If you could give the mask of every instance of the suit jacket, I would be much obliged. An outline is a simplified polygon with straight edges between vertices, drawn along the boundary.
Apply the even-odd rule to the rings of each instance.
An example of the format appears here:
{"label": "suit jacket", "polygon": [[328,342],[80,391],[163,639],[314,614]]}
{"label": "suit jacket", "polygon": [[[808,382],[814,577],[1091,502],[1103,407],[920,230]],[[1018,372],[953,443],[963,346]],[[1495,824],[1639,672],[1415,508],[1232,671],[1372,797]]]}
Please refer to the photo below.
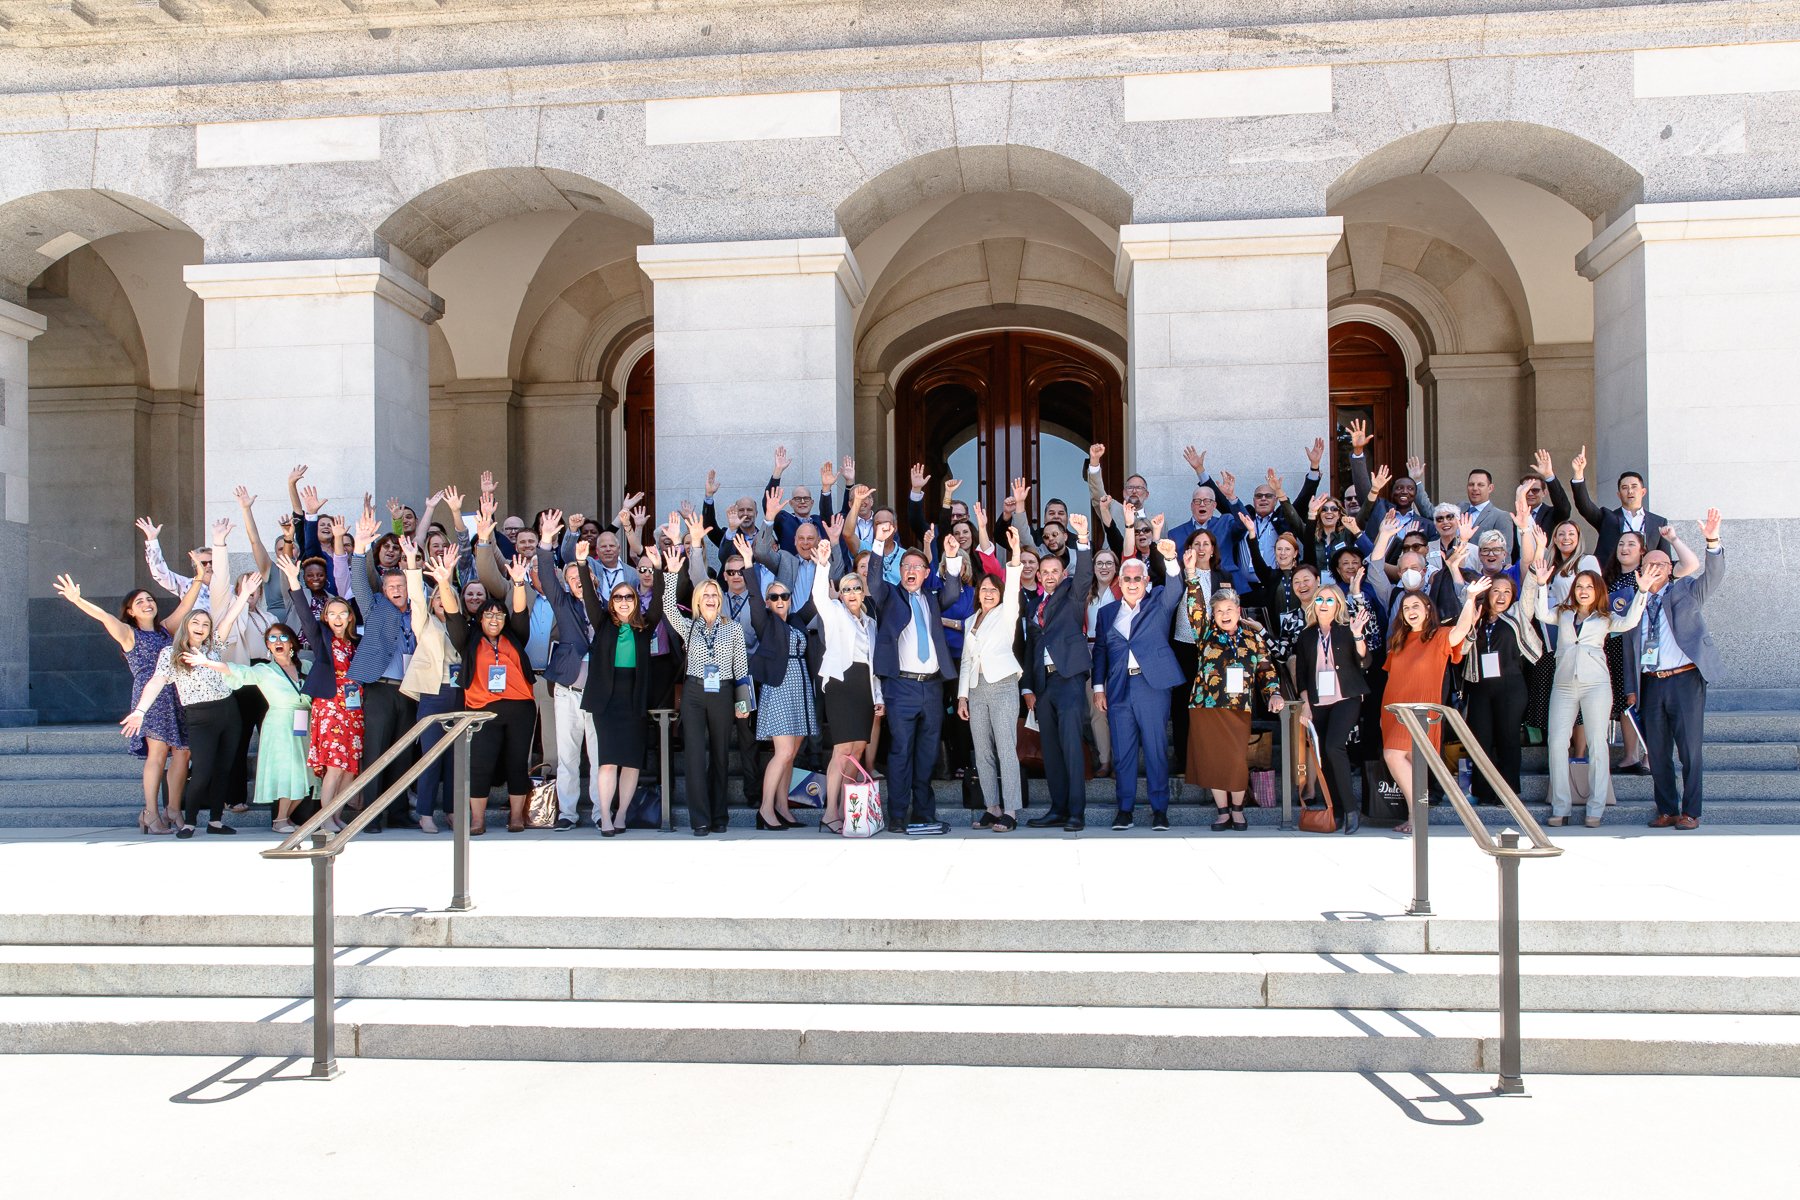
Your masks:
{"label": "suit jacket", "polygon": [[[422,572],[418,569],[406,570],[411,621],[417,644],[401,685],[401,692],[416,700],[422,695],[437,694],[452,671],[460,683],[459,656],[445,622],[432,611],[424,589]],[[456,605],[460,604],[459,598],[447,597]]]}
{"label": "suit jacket", "polygon": [[380,680],[393,656],[406,640],[411,640],[411,624],[409,615],[389,601],[384,593],[375,593],[368,584],[364,556],[353,555],[351,561],[351,585],[364,619],[363,633],[350,666],[350,678],[364,684]]}
{"label": "suit jacket", "polygon": [[[1480,537],[1491,530],[1501,532],[1504,537],[1509,556],[1516,553],[1516,530],[1511,511],[1491,500],[1475,520],[1475,532],[1474,543],[1479,545]],[[1460,506],[1464,515],[1469,515],[1469,505]]]}
{"label": "suit jacket", "polygon": [[[871,570],[867,582],[866,600],[871,604],[877,624],[872,656],[875,675],[885,680],[898,677],[900,669],[898,645],[901,633],[913,622],[913,610],[902,586],[889,584],[883,572]],[[957,660],[952,655],[943,627],[941,599],[947,601],[955,598],[962,586],[959,578],[953,574],[942,581],[941,590],[933,590],[929,578],[919,591],[927,608],[926,619],[936,652],[940,676],[947,680],[957,678]]]}
{"label": "suit jacket", "polygon": [[[1357,655],[1354,635],[1347,625],[1341,622],[1334,622],[1332,628],[1332,648],[1340,696],[1347,701],[1367,694],[1370,690],[1364,671],[1373,663],[1373,653]],[[1316,693],[1319,639],[1315,627],[1310,626],[1297,637],[1294,650],[1295,680],[1305,699],[1316,702]]]}
{"label": "suit jacket", "polygon": [[1541,504],[1532,510],[1533,519],[1547,539],[1557,525],[1570,518],[1572,509],[1569,497],[1558,478],[1553,477],[1545,482],[1549,498],[1547,503]]}
{"label": "suit jacket", "polygon": [[[594,635],[587,651],[589,659],[589,679],[582,696],[582,709],[590,713],[603,713],[613,690],[615,670],[614,659],[619,627],[610,616],[610,604],[600,602],[590,579],[583,590],[582,603]],[[654,572],[651,600],[643,628],[634,630],[637,666],[634,672],[632,712],[647,713],[650,706],[651,663],[653,648],[653,638],[663,607],[663,571]]]}
{"label": "suit jacket", "polygon": [[[1625,530],[1623,510],[1619,508],[1601,508],[1591,498],[1585,480],[1577,479],[1572,483],[1575,508],[1587,523],[1597,531],[1598,539],[1594,554],[1604,567],[1611,562],[1621,533]],[[1645,508],[1644,512],[1643,533],[1646,552],[1663,547],[1660,530],[1667,520]]]}
{"label": "suit jacket", "polygon": [[1050,682],[1043,658],[1048,651],[1059,677],[1085,676],[1093,667],[1084,626],[1087,595],[1092,582],[1092,551],[1078,549],[1075,568],[1065,576],[1043,607],[1043,625],[1037,623],[1038,604],[1020,610],[1026,634],[1023,664],[1024,671],[1023,691],[1035,694],[1043,691]]}
{"label": "suit jacket", "polygon": [[1142,673],[1142,685],[1167,690],[1188,681],[1171,647],[1170,638],[1174,609],[1186,598],[1177,567],[1168,570],[1169,582],[1150,590],[1130,624],[1129,638],[1120,634],[1115,626],[1124,602],[1118,599],[1102,607],[1097,614],[1092,667],[1096,690],[1103,690],[1113,696],[1123,696],[1129,685],[1129,660],[1135,655]]}
{"label": "suit jacket", "polygon": [[[1723,552],[1709,550],[1705,554],[1701,571],[1667,583],[1662,590],[1662,615],[1677,645],[1695,664],[1703,680],[1710,682],[1719,678],[1722,667],[1719,651],[1704,621],[1703,606],[1711,591],[1723,581],[1725,572]],[[1641,659],[1644,643],[1650,632],[1649,612],[1624,636],[1625,674],[1630,693],[1640,691]]]}
{"label": "suit jacket", "polygon": [[302,691],[313,699],[336,699],[338,692],[329,630],[315,617],[301,590],[289,590],[289,610],[297,620],[297,628],[312,650],[314,661],[303,682]]}
{"label": "suit jacket", "polygon": [[[554,566],[550,550],[541,544],[537,552],[538,578],[555,620],[553,639],[543,676],[552,684],[571,686],[579,676],[582,662],[587,654],[591,639],[586,623],[583,604],[564,587],[560,572]],[[584,570],[583,593],[596,588],[592,573]]]}

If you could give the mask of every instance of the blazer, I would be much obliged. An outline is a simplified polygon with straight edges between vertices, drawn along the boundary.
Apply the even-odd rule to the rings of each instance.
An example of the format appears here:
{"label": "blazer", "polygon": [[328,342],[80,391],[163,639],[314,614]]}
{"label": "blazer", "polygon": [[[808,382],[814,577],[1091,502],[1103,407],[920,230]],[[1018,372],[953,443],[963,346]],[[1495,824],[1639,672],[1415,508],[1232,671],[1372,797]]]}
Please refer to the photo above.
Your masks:
{"label": "blazer", "polygon": [[[593,636],[586,652],[589,664],[588,683],[582,694],[581,708],[594,715],[603,712],[614,689],[616,670],[614,660],[619,628],[610,615],[610,604],[603,607],[590,580],[584,587],[582,601]],[[637,666],[634,670],[632,712],[647,715],[650,705],[651,661],[653,650],[653,636],[662,611],[663,571],[654,572],[650,605],[642,629],[633,629]]]}
{"label": "blazer", "polygon": [[[1052,660],[1056,675],[1066,678],[1088,675],[1093,670],[1093,661],[1085,628],[1087,612],[1086,597],[1092,584],[1093,556],[1091,550],[1078,549],[1075,564],[1043,606],[1044,622],[1039,627],[1035,604],[1021,610],[1025,630],[1023,691],[1034,694],[1044,692],[1050,681],[1044,662],[1046,651]],[[1041,601],[1041,593],[1033,592],[1032,596]]]}
{"label": "blazer", "polygon": [[1115,627],[1124,601],[1115,600],[1099,609],[1093,647],[1093,691],[1122,695],[1128,686],[1130,657],[1136,656],[1144,686],[1166,690],[1188,681],[1173,652],[1170,639],[1174,612],[1185,596],[1178,566],[1171,560],[1164,563],[1170,581],[1150,590],[1130,623],[1129,636],[1121,635]]}
{"label": "blazer", "polygon": [[329,700],[337,699],[338,691],[328,632],[313,615],[302,591],[289,589],[289,610],[299,620],[299,629],[313,653],[314,661],[303,682],[302,690],[311,698]]}
{"label": "blazer", "polygon": [[[901,634],[913,621],[913,610],[902,586],[889,584],[883,572],[871,570],[867,582],[866,600],[872,607],[876,622],[876,631],[873,647],[873,673],[883,679],[898,678],[900,670],[898,646]],[[948,680],[956,678],[956,660],[951,654],[942,622],[941,600],[953,599],[963,586],[958,576],[951,574],[944,578],[940,590],[932,591],[929,581],[919,590],[926,606],[926,621],[932,636],[941,678]]]}
{"label": "blazer", "polygon": [[364,620],[363,633],[350,667],[350,678],[360,683],[372,683],[382,678],[392,657],[400,648],[411,629],[410,617],[390,601],[384,593],[377,593],[370,586],[363,555],[351,555],[351,586]]}
{"label": "blazer", "polygon": [[[1504,536],[1509,556],[1516,554],[1517,544],[1517,533],[1511,509],[1502,507],[1491,499],[1479,515],[1475,517],[1475,536],[1471,541],[1478,545],[1482,535],[1490,531],[1500,532]],[[1460,506],[1462,515],[1470,515],[1470,506],[1466,504]]]}
{"label": "blazer", "polygon": [[1575,612],[1559,607],[1552,611],[1547,590],[1538,594],[1537,616],[1545,626],[1556,626],[1558,630],[1553,684],[1558,685],[1580,682],[1610,682],[1610,673],[1603,650],[1609,634],[1624,634],[1637,626],[1647,605],[1648,593],[1639,591],[1623,612],[1614,612],[1604,608],[1578,622]]}
{"label": "blazer", "polygon": [[1022,669],[1013,651],[1013,633],[1019,614],[1019,587],[1023,566],[1007,564],[1002,598],[998,606],[981,620],[978,626],[973,617],[964,623],[958,693],[959,699],[968,697],[978,674],[983,680],[997,681],[1021,675]]}
{"label": "blazer", "polygon": [[1572,510],[1569,496],[1558,478],[1553,477],[1545,481],[1549,498],[1547,503],[1541,504],[1532,510],[1533,519],[1547,540],[1557,525],[1570,518]]}
{"label": "blazer", "polygon": [[[769,687],[778,687],[784,682],[791,660],[790,639],[784,631],[784,627],[798,631],[806,640],[813,613],[811,592],[797,608],[798,595],[790,599],[789,616],[784,620],[776,618],[758,587],[748,587],[750,621],[757,634],[756,648],[748,654],[748,672],[753,682]],[[809,641],[803,640],[801,644],[803,656],[810,650]]]}
{"label": "blazer", "polygon": [[[402,693],[415,700],[424,695],[436,695],[447,682],[460,683],[460,655],[452,641],[446,623],[432,611],[424,590],[422,570],[406,569],[411,621],[417,645],[401,684]],[[460,598],[452,597],[452,602],[460,606]]]}
{"label": "blazer", "polygon": [[[1662,615],[1678,647],[1694,662],[1703,681],[1711,682],[1719,677],[1722,667],[1719,650],[1707,629],[1702,609],[1710,593],[1725,577],[1725,561],[1721,550],[1707,550],[1701,571],[1668,582],[1662,590]],[[1649,633],[1647,616],[1624,639],[1625,675],[1631,694],[1639,692],[1643,642]]]}
{"label": "blazer", "polygon": [[[1412,509],[1401,514],[1416,518],[1428,535],[1432,528],[1432,512],[1434,505],[1422,480],[1414,480],[1416,495]],[[1366,455],[1354,454],[1349,458],[1352,481],[1359,495],[1366,498],[1373,485]],[[1397,507],[1385,496],[1365,504],[1366,511],[1359,523],[1365,530],[1378,530],[1386,512]]]}
{"label": "blazer", "polygon": [[[552,641],[543,677],[553,685],[571,686],[580,675],[580,669],[592,642],[583,604],[565,586],[548,547],[540,545],[537,551],[538,581],[555,620]],[[591,571],[583,569],[583,593],[594,591],[596,586]]]}
{"label": "blazer", "polygon": [[[1577,479],[1572,482],[1574,505],[1585,521],[1597,531],[1598,538],[1594,553],[1603,566],[1611,562],[1621,533],[1625,530],[1624,516],[1622,508],[1603,508],[1593,502],[1584,479]],[[1659,529],[1669,522],[1646,508],[1644,512],[1643,531],[1646,552],[1663,547]]]}
{"label": "blazer", "polygon": [[[1348,626],[1340,621],[1332,624],[1332,648],[1340,696],[1345,701],[1369,694],[1370,688],[1364,672],[1373,664],[1373,652],[1356,653],[1354,635]],[[1304,699],[1316,703],[1319,638],[1315,626],[1310,625],[1298,635],[1294,645],[1295,681]]]}

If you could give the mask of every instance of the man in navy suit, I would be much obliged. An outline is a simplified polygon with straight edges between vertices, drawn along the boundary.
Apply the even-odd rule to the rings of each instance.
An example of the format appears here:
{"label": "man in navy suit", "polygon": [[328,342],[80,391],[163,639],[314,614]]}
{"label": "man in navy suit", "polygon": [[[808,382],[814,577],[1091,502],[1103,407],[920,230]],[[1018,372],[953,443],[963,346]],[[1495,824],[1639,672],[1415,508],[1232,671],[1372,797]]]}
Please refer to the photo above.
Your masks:
{"label": "man in navy suit", "polygon": [[1666,519],[1647,510],[1647,487],[1642,475],[1635,471],[1625,471],[1618,477],[1617,490],[1622,506],[1615,509],[1599,507],[1591,498],[1585,477],[1588,460],[1584,445],[1573,461],[1573,496],[1575,509],[1597,532],[1595,555],[1604,568],[1612,561],[1621,532],[1636,532],[1642,537],[1646,553],[1663,548],[1661,531],[1667,524]]}
{"label": "man in navy suit", "polygon": [[1185,680],[1169,639],[1175,608],[1185,597],[1174,541],[1165,538],[1157,543],[1168,583],[1151,588],[1148,567],[1142,560],[1128,559],[1121,565],[1118,580],[1123,598],[1098,610],[1093,651],[1094,704],[1107,714],[1112,741],[1118,809],[1113,829],[1131,829],[1141,749],[1155,829],[1168,829],[1168,748],[1165,728],[1170,716],[1170,690]]}
{"label": "man in navy suit", "polygon": [[[889,830],[915,834],[947,834],[948,825],[937,819],[931,776],[938,752],[945,707],[942,681],[956,678],[956,662],[945,639],[941,605],[953,604],[960,589],[960,548],[952,535],[943,539],[942,591],[926,586],[931,567],[923,552],[908,547],[900,559],[898,589],[889,584],[882,569],[868,572],[867,592],[878,625],[872,654],[874,672],[881,681],[890,736],[888,763],[890,812]],[[880,521],[872,551],[877,562],[885,557],[893,533],[891,521]]]}
{"label": "man in navy suit", "polygon": [[1086,517],[1073,513],[1068,519],[1077,536],[1074,567],[1065,575],[1062,560],[1053,556],[1041,559],[1038,576],[1041,598],[1022,614],[1027,633],[1022,694],[1037,718],[1050,805],[1046,814],[1026,821],[1032,828],[1059,825],[1072,832],[1085,828],[1085,769],[1081,729],[1086,720],[1086,698],[1091,660],[1084,628],[1087,594],[1092,581],[1092,561]]}

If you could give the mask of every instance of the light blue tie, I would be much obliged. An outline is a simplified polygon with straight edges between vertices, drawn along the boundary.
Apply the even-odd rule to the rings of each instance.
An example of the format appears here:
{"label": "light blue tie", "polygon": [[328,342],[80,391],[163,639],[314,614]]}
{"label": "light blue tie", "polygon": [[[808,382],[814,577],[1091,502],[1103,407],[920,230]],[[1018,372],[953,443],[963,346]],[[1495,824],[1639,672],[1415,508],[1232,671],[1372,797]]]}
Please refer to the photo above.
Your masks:
{"label": "light blue tie", "polygon": [[798,610],[811,595],[813,579],[816,564],[810,561],[802,560],[797,574],[792,604],[794,610]]}
{"label": "light blue tie", "polygon": [[916,592],[909,592],[908,596],[913,612],[913,626],[917,643],[917,653],[922,662],[927,659],[932,646],[931,635],[928,622],[927,608],[920,594]]}

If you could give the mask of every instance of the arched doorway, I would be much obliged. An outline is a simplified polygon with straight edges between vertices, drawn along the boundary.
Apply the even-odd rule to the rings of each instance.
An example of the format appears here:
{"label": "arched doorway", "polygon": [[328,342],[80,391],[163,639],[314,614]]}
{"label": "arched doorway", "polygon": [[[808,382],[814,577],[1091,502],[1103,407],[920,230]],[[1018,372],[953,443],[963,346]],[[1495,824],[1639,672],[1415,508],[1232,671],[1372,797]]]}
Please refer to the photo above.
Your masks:
{"label": "arched doorway", "polygon": [[623,416],[625,455],[625,482],[622,497],[642,493],[654,504],[655,490],[655,437],[654,350],[643,354],[633,366],[627,378]]}
{"label": "arched doorway", "polygon": [[1368,452],[1371,470],[1383,462],[1398,471],[1407,454],[1406,426],[1408,393],[1404,353],[1391,335],[1376,325],[1359,321],[1347,321],[1331,327],[1329,345],[1329,388],[1333,438],[1331,479],[1348,481],[1350,448],[1347,427],[1353,420],[1365,420],[1375,439]]}
{"label": "arched doorway", "polygon": [[[997,517],[1014,476],[1031,480],[1034,519],[1051,496],[1063,498],[1073,511],[1084,511],[1086,447],[1096,440],[1120,447],[1123,424],[1122,386],[1117,371],[1106,359],[1076,343],[1041,333],[1007,331],[979,334],[952,342],[924,356],[905,372],[896,391],[896,444],[901,474],[914,462],[924,462],[934,482],[953,476],[965,482],[958,498],[981,501]],[[1110,476],[1119,468],[1114,456],[1107,460],[1108,487],[1119,486]]]}

